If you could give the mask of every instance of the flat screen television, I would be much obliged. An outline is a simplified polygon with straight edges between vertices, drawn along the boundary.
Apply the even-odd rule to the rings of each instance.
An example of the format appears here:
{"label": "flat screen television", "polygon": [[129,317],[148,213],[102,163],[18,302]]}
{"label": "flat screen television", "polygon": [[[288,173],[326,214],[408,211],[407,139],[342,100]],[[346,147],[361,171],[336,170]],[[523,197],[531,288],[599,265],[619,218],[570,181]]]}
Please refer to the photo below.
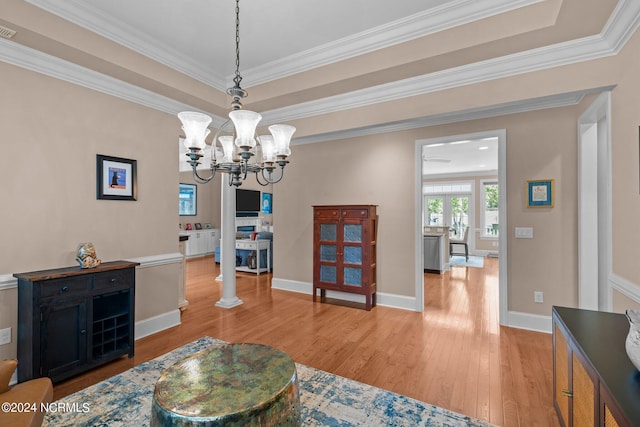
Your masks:
{"label": "flat screen television", "polygon": [[261,208],[261,192],[256,190],[236,189],[236,212],[252,212],[259,213]]}

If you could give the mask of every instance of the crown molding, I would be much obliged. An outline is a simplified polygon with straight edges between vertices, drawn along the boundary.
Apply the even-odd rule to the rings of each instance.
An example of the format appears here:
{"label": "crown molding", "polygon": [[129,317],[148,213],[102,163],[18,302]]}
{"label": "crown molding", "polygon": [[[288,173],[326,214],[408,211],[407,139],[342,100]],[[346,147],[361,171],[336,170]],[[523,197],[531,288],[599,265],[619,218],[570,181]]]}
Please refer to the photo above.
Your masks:
{"label": "crown molding", "polygon": [[[614,55],[619,52],[640,24],[640,2],[636,0],[620,0],[601,34],[437,72],[317,100],[263,112],[263,125],[283,122],[395,100],[465,85],[477,83]],[[95,90],[171,114],[186,110],[199,110],[155,93],[5,39],[0,39],[0,60],[11,64]],[[338,134],[349,135],[351,131],[359,135],[379,133],[484,117],[488,114],[507,114],[515,111],[516,105],[509,105],[508,111],[502,112],[494,106],[481,109],[433,116],[422,119],[400,122],[342,132]],[[296,138],[294,143],[306,143],[337,138],[333,133],[315,136]],[[213,127],[219,128],[227,119],[213,115]]]}
{"label": "crown molding", "polygon": [[[0,38],[0,61],[94,90],[163,112],[174,115],[184,110],[199,111],[211,115],[210,113],[195,109],[188,105],[120,80],[36,50],[5,39]],[[219,116],[213,115],[212,127],[218,127],[227,120]]]}
{"label": "crown molding", "polygon": [[150,91],[50,55],[5,39],[0,39],[0,61],[4,62],[58,79],[114,96],[161,111],[173,114],[191,107]]}
{"label": "crown molding", "polygon": [[576,63],[603,58],[617,54],[640,25],[640,2],[636,0],[620,0],[601,34],[582,38],[453,68],[316,100],[263,112],[263,118],[266,123],[275,123],[325,114],[434,92],[513,76]]}
{"label": "crown molding", "polygon": [[[339,40],[256,67],[244,70],[244,74],[251,77],[250,85],[256,85],[343,60],[348,58],[391,46],[424,36],[541,2],[542,0],[456,0]],[[33,5],[67,20],[204,83],[224,92],[232,83],[233,76],[224,76],[214,73],[181,52],[162,45],[134,27],[112,18],[85,2],[76,0],[67,0],[63,2],[51,0],[25,0]]]}
{"label": "crown molding", "polygon": [[245,74],[250,77],[251,86],[261,84],[368,53],[449,29],[467,24],[541,2],[541,0],[457,0],[421,12],[326,44],[255,67],[245,70]]}
{"label": "crown molding", "polygon": [[408,130],[444,124],[487,118],[553,108],[575,105],[580,102],[585,95],[614,89],[610,86],[587,90],[518,101],[499,104],[485,107],[463,110],[407,120],[365,127],[296,138],[292,141],[292,145],[297,145],[321,142]]}
{"label": "crown molding", "polygon": [[24,0],[35,6],[62,18],[145,56],[219,90],[224,92],[228,86],[225,76],[214,73],[213,70],[205,68],[192,58],[166,45],[161,45],[156,41],[134,27],[106,15],[86,2],[75,0],[67,0],[63,2],[51,0]]}
{"label": "crown molding", "polygon": [[620,0],[606,24],[601,33],[606,40],[608,40],[611,47],[616,54],[621,50],[640,26],[640,3],[636,0]]}

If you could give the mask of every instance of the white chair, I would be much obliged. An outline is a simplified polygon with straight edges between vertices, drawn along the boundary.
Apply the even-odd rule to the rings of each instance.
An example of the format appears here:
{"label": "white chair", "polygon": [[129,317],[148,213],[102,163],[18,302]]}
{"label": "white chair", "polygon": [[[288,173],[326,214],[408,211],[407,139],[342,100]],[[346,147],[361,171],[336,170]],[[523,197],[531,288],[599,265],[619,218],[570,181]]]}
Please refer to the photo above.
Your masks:
{"label": "white chair", "polygon": [[[469,227],[465,227],[464,233],[462,239],[457,239],[451,238],[449,242],[449,246],[450,256],[459,255],[464,255],[467,262],[469,257],[468,252],[468,237]],[[460,252],[454,252],[454,245],[462,245],[464,248],[464,253]]]}

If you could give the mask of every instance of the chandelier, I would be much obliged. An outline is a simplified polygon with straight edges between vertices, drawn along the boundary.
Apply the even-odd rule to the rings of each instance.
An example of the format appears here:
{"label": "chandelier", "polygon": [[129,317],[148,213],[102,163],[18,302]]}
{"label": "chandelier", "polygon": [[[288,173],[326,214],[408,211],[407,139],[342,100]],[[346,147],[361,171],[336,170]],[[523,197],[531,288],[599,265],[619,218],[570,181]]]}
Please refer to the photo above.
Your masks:
{"label": "chandelier", "polygon": [[[229,119],[217,130],[210,147],[206,144],[205,139],[210,132],[208,127],[213,119],[206,114],[188,111],[178,113],[185,134],[184,145],[189,150],[186,155],[193,171],[194,180],[199,183],[207,183],[213,179],[217,171],[229,174],[229,185],[240,186],[250,174],[254,174],[258,183],[263,186],[279,182],[283,177],[285,166],[289,163],[287,159],[291,152],[289,146],[295,127],[283,124],[276,124],[268,127],[270,135],[256,135],[256,129],[262,117],[259,113],[243,109],[241,100],[249,94],[240,85],[242,78],[239,71],[240,58],[239,47],[239,0],[236,0],[236,67],[233,87],[229,88],[226,92],[232,99]],[[206,150],[211,149],[210,173],[208,177],[202,177],[198,174],[197,167]]]}

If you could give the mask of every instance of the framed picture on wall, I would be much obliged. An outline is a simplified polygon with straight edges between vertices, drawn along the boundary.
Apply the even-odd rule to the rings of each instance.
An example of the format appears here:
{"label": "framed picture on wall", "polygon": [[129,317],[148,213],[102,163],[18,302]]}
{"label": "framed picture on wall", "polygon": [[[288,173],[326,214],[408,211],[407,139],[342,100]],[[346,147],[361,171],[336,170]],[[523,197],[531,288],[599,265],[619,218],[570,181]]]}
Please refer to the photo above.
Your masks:
{"label": "framed picture on wall", "polygon": [[122,200],[135,201],[137,196],[137,187],[136,174],[137,164],[136,160],[128,159],[97,154],[96,161],[96,177],[97,187],[96,198],[107,200]]}
{"label": "framed picture on wall", "polygon": [[527,181],[527,207],[536,208],[552,208],[554,203],[554,195],[555,191],[553,179],[549,179],[545,180],[533,180]]}
{"label": "framed picture on wall", "polygon": [[194,184],[179,183],[179,216],[193,216],[197,215],[197,186]]}
{"label": "framed picture on wall", "polygon": [[262,193],[262,208],[261,210],[263,214],[271,214],[272,212],[272,194],[270,193]]}

